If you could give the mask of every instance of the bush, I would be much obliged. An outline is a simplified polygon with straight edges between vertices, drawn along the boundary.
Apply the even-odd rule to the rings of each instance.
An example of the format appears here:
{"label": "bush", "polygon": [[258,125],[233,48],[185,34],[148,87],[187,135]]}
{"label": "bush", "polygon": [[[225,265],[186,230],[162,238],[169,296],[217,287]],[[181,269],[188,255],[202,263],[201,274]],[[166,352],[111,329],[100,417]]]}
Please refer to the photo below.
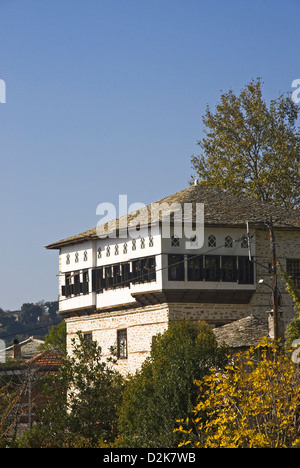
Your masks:
{"label": "bush", "polygon": [[[247,352],[236,355],[232,363],[221,372],[216,369],[212,370],[211,374],[198,381],[199,401],[195,407],[193,421],[184,421],[178,430],[183,436],[181,445],[188,447],[211,448],[290,448],[300,443],[300,381],[299,368],[292,363],[291,359],[285,356],[271,340],[265,339],[256,347]],[[259,351],[261,358],[256,358]]]}

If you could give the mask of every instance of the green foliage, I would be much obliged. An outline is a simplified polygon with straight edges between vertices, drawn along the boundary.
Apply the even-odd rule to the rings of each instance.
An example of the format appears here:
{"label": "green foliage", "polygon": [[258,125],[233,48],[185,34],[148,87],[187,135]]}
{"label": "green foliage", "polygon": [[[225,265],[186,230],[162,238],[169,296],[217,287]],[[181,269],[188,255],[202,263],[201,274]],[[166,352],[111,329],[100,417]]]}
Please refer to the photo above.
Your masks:
{"label": "green foliage", "polygon": [[287,326],[285,332],[285,341],[286,339],[285,346],[287,351],[291,351],[293,341],[300,338],[300,294],[295,285],[291,277],[287,275],[282,266],[278,261],[278,270],[279,274],[286,283],[286,290],[293,300],[294,304],[295,311],[295,315],[291,321]]}
{"label": "green foliage", "polygon": [[140,370],[129,381],[126,387],[119,420],[119,429],[121,436],[119,440],[119,446],[130,447],[177,447],[178,437],[173,431],[177,419],[187,417],[190,413],[197,398],[197,389],[194,384],[194,380],[200,378],[207,373],[212,366],[223,366],[227,360],[226,350],[217,346],[215,337],[209,326],[203,322],[192,322],[187,320],[171,323],[168,329],[164,334],[158,335],[152,346],[151,355],[145,362]]}
{"label": "green foliage", "polygon": [[0,339],[5,339],[8,345],[16,338],[20,341],[25,339],[33,335],[38,338],[43,339],[51,327],[60,323],[62,320],[58,313],[58,301],[48,302],[41,301],[36,303],[24,303],[19,310],[13,311],[4,311],[0,308]]}
{"label": "green foliage", "polygon": [[240,95],[235,95],[231,90],[221,95],[221,99],[214,113],[208,107],[203,118],[205,137],[197,143],[203,152],[198,156],[192,156],[192,166],[204,186],[223,189],[236,195],[243,195],[266,202],[272,202],[289,207],[299,206],[300,187],[299,182],[300,160],[300,131],[295,126],[300,108],[288,97],[281,96],[276,100],[271,100],[269,107],[262,98],[261,81],[257,79],[252,81],[241,91]]}
{"label": "green foliage", "polygon": [[112,363],[103,361],[101,349],[94,341],[86,341],[79,332],[77,342],[73,341],[72,355],[66,357],[57,374],[48,376],[45,389],[46,403],[39,415],[40,423],[37,427],[24,435],[19,444],[22,447],[94,447],[98,445],[100,440],[107,443],[111,443],[117,435],[117,411],[121,402],[123,387],[123,380],[120,374],[113,368]]}

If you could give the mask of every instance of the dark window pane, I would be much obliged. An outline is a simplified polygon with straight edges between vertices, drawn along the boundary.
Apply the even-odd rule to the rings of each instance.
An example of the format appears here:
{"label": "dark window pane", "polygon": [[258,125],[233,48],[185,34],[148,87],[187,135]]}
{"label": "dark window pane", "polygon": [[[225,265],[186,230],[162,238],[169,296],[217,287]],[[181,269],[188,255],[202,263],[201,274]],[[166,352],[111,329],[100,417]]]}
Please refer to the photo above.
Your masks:
{"label": "dark window pane", "polygon": [[237,261],[236,257],[228,256],[222,256],[222,281],[226,282],[233,282],[237,281]]}
{"label": "dark window pane", "polygon": [[220,279],[220,257],[218,256],[205,256],[205,280],[208,281],[219,281]]}
{"label": "dark window pane", "polygon": [[168,255],[168,277],[169,281],[184,281],[184,256],[182,255]]}
{"label": "dark window pane", "polygon": [[250,261],[248,257],[244,257],[240,256],[238,258],[238,280],[240,284],[253,284],[254,282],[254,272],[253,263],[251,262]]}
{"label": "dark window pane", "polygon": [[192,256],[188,256],[188,280],[191,281],[202,281],[204,278],[203,260],[203,256],[196,257]]}

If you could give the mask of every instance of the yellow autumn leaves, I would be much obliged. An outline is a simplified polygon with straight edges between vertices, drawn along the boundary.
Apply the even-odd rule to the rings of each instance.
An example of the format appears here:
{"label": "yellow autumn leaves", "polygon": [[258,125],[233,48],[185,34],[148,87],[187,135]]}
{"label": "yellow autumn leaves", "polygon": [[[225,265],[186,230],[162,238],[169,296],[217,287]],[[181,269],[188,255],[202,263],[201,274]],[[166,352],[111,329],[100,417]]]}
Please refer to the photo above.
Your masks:
{"label": "yellow autumn leaves", "polygon": [[180,427],[176,430],[182,433],[181,447],[218,448],[286,448],[294,446],[300,441],[300,378],[299,367],[280,351],[274,342],[265,338],[258,346],[234,356],[225,370],[212,369],[211,373],[200,381],[195,382],[199,389],[199,400],[194,409],[194,416],[193,420],[180,421]]}

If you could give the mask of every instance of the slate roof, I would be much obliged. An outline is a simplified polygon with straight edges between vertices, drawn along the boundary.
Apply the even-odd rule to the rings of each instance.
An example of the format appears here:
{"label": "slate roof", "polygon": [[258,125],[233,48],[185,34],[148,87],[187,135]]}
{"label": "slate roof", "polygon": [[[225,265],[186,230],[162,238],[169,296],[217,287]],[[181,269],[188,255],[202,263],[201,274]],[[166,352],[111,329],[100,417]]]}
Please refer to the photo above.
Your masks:
{"label": "slate roof", "polygon": [[[265,203],[242,196],[236,196],[218,189],[208,188],[201,185],[192,185],[185,189],[162,199],[128,215],[128,224],[138,216],[141,225],[148,225],[162,220],[162,214],[159,210],[159,204],[166,203],[170,204],[177,203],[180,208],[186,203],[192,203],[194,207],[198,203],[204,203],[204,219],[205,225],[216,226],[244,226],[247,220],[253,225],[259,226],[271,217],[275,228],[288,229],[300,229],[300,211],[297,209],[294,210],[271,204]],[[48,249],[58,249],[65,245],[70,245],[97,238],[99,232],[96,227],[86,231],[51,244],[45,247]],[[125,216],[116,220],[110,221],[101,227],[105,227],[107,234],[116,227],[124,226]]]}
{"label": "slate roof", "polygon": [[232,349],[249,347],[257,345],[263,337],[269,337],[269,331],[268,318],[259,318],[253,315],[251,315],[214,329],[213,330],[217,340],[218,344],[224,343]]}
{"label": "slate roof", "polygon": [[[40,340],[33,337],[30,337],[19,343],[19,344],[21,348],[21,355],[23,359],[29,359],[37,355],[39,352],[40,346],[45,342],[42,340]],[[7,359],[8,358],[12,358],[13,356],[13,344],[5,349]]]}

